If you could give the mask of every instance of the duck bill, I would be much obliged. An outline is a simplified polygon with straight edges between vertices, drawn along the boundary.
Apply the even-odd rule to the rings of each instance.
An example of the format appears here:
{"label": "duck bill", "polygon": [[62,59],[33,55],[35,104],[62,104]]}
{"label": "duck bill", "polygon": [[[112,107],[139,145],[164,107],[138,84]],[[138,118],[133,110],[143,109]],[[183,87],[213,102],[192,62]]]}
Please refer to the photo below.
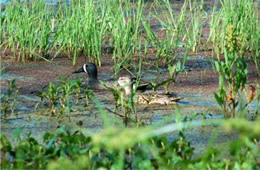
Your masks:
{"label": "duck bill", "polygon": [[84,70],[81,66],[81,68],[73,72],[72,73],[72,74],[76,74],[79,73],[84,72]]}

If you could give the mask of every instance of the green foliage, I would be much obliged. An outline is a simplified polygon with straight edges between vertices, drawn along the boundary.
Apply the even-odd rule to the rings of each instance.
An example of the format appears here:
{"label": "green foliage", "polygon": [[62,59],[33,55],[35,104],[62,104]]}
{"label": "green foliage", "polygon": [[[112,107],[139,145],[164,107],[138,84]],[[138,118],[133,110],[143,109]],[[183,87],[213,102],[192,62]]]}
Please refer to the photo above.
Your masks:
{"label": "green foliage", "polygon": [[[14,79],[12,80],[8,80],[8,87],[7,94],[5,94],[2,96],[1,97],[1,113],[2,113],[4,117],[2,118],[7,119],[7,115],[10,111],[13,116],[14,112],[17,102],[17,97],[19,93],[19,90],[17,86],[16,85],[16,80]],[[3,102],[2,100],[3,97]]]}
{"label": "green foliage", "polygon": [[[140,0],[137,2],[137,6],[131,5],[130,1],[126,0],[128,1],[109,1],[108,6],[109,14],[107,15],[111,16],[110,21],[111,24],[112,22],[112,26],[111,33],[113,42],[114,49],[112,58],[114,62],[115,66],[115,72],[118,73],[120,67],[129,67],[129,66],[133,61],[133,56],[135,52],[138,45],[139,44],[137,44],[140,33],[139,27],[141,23],[141,19],[143,14],[143,2],[144,1]],[[133,12],[136,8],[136,12],[133,13]]]}
{"label": "green foliage", "polygon": [[[42,88],[42,92],[38,95],[41,99],[42,101],[46,100],[48,101],[49,111],[47,111],[53,115],[58,114],[61,116],[67,113],[67,114],[71,112],[71,100],[72,98],[76,98],[76,105],[79,101],[81,92],[82,92],[81,88],[81,84],[82,84],[80,80],[68,80],[70,79],[66,77],[62,77],[60,78],[61,82],[61,85],[55,84],[54,84],[50,82],[49,85]],[[85,101],[85,106],[88,106],[89,102],[89,101],[93,96],[93,92],[87,88],[85,88],[84,92],[86,103]]]}
{"label": "green foliage", "polygon": [[[167,95],[169,93],[168,89],[171,82],[172,82],[173,86],[177,78],[178,74],[184,71],[184,63],[187,61],[183,61],[182,64],[179,60],[177,63],[172,65],[168,64],[169,78],[166,79],[162,81],[158,81],[158,80],[161,76],[162,75],[157,76],[155,80],[154,80],[149,83],[152,88],[153,91],[156,91],[160,86],[164,86],[165,87],[165,91]],[[185,59],[187,57],[186,55]]]}
{"label": "green foliage", "polygon": [[227,150],[231,155],[223,157],[221,149],[210,147],[199,156],[194,157],[194,148],[192,148],[190,142],[186,140],[184,134],[181,130],[178,137],[172,140],[163,135],[166,133],[157,128],[150,127],[142,128],[130,128],[124,129],[108,128],[91,136],[86,137],[79,131],[74,132],[69,128],[63,126],[57,129],[55,133],[45,133],[43,137],[43,144],[39,143],[30,135],[20,139],[16,145],[12,145],[2,133],[0,136],[0,146],[2,153],[1,160],[1,168],[8,169],[40,169],[71,169],[93,169],[102,168],[109,169],[113,168],[122,169],[132,168],[167,169],[222,169],[235,167],[239,168],[254,169],[259,167],[259,148],[258,141],[260,132],[259,125],[259,119],[254,122],[249,122],[245,120],[238,119],[225,122],[224,126],[232,130],[237,129],[241,134],[241,138],[232,142]]}
{"label": "green foliage", "polygon": [[[72,1],[70,6],[66,6],[60,5],[58,9],[58,13],[54,16],[55,18],[55,26],[57,31],[55,32],[53,41],[54,45],[53,46],[54,48],[59,47],[58,52],[55,56],[62,52],[67,52],[70,59],[72,55],[73,65],[75,65],[78,57],[82,54],[88,56],[90,61],[100,66],[101,64],[101,41],[104,35],[106,28],[105,18],[106,16],[105,11],[105,7],[101,5],[96,8],[93,0],[87,1],[80,1],[78,2]],[[103,11],[99,14],[98,10]]]}
{"label": "green foliage", "polygon": [[[54,84],[50,82],[48,86],[43,87],[41,94],[39,94],[39,96],[43,102],[44,99],[47,99],[49,104],[50,109],[50,113],[55,114],[56,111],[54,109],[56,108],[54,108],[57,103],[59,99],[59,93],[60,93],[58,89],[57,85]],[[45,87],[48,87],[47,92],[45,92],[43,91],[47,88]]]}
{"label": "green foliage", "polygon": [[[150,8],[159,7],[147,15],[153,15],[161,25],[164,32],[163,36],[157,34],[146,19],[146,1],[140,0],[136,3],[132,3],[128,0],[115,1],[111,0],[97,2],[93,0],[71,1],[69,6],[61,2],[54,8],[48,7],[44,1],[33,0],[28,4],[17,0],[7,4],[4,12],[1,16],[1,48],[12,51],[18,61],[35,60],[41,58],[49,62],[48,56],[55,51],[53,59],[60,54],[65,52],[75,65],[78,57],[82,55],[87,56],[89,60],[101,66],[101,46],[107,43],[113,47],[113,58],[116,74],[123,68],[134,66],[134,56],[139,53],[139,74],[134,87],[138,86],[141,75],[141,65],[147,55],[150,46],[154,49],[157,61],[157,67],[162,62],[168,65],[169,78],[161,82],[156,80],[151,82],[154,91],[159,87],[164,85],[167,93],[170,82],[174,83],[179,73],[183,71],[190,50],[197,51],[201,42],[202,28],[208,16],[204,10],[203,0],[197,8],[197,1],[186,0],[178,16],[171,5],[170,1],[154,1]],[[180,131],[178,138],[171,139],[164,134],[188,127],[181,120],[180,114],[177,109],[176,119],[177,125],[158,128],[152,127],[119,129],[111,127],[87,137],[80,131],[75,131],[63,126],[54,133],[45,133],[42,143],[37,141],[29,134],[24,139],[21,128],[14,131],[13,137],[17,142],[15,146],[9,142],[6,136],[0,133],[1,169],[161,169],[259,169],[259,142],[260,134],[259,119],[254,122],[238,119],[225,121],[224,129],[237,130],[240,134],[240,139],[233,141],[227,149],[230,155],[223,155],[222,150],[211,146],[200,155],[194,155],[194,149],[185,137],[185,131]],[[260,28],[258,22],[258,4],[252,0],[241,0],[237,1],[221,0],[222,8],[213,7],[210,23],[210,34],[208,40],[212,45],[218,59],[215,63],[216,69],[219,73],[219,90],[215,95],[215,99],[222,109],[226,117],[236,117],[238,112],[245,113],[245,109],[255,97],[259,99],[259,91],[250,90],[249,99],[245,102],[242,95],[247,82],[247,62],[250,56],[254,61],[259,74],[259,54]],[[40,96],[42,100],[47,102],[50,114],[62,116],[71,112],[74,98],[77,105],[81,99],[82,89],[82,82],[78,80],[71,81],[67,78],[62,77],[59,85],[51,83],[42,89]],[[124,118],[125,125],[135,115],[135,122],[138,122],[134,102],[135,88],[129,97],[124,96],[120,89],[108,87],[103,83],[105,87],[113,93],[115,104],[114,113]],[[14,113],[17,101],[16,100],[19,91],[14,80],[8,81],[9,89],[7,93],[1,100],[1,112],[6,120],[8,112]],[[89,101],[94,97],[94,93],[86,87],[84,91],[85,105],[89,106]],[[175,56],[184,46],[184,56],[181,60]],[[124,115],[115,112],[120,108]],[[160,7],[164,8],[164,14],[160,12]],[[188,8],[192,15],[187,14]],[[94,103],[99,107],[99,102]],[[223,52],[224,58],[220,58]],[[145,41],[144,50],[142,45]],[[38,103],[35,108],[39,107]]]}
{"label": "green foliage", "polygon": [[[215,93],[215,98],[217,102],[221,107],[224,113],[226,118],[229,117],[229,113],[231,113],[231,117],[234,118],[236,113],[237,106],[242,105],[241,102],[243,100],[238,99],[244,88],[246,84],[247,80],[247,72],[248,74],[246,53],[248,50],[252,51],[252,49],[256,47],[255,45],[249,46],[247,45],[251,43],[256,44],[260,43],[254,38],[250,36],[256,33],[256,18],[254,9],[253,5],[254,5],[253,1],[246,1],[242,0],[237,3],[231,1],[227,1],[223,0],[225,1],[221,1],[223,7],[220,13],[216,17],[212,17],[211,26],[216,32],[211,31],[209,39],[211,39],[214,45],[215,51],[217,53],[218,59],[215,63],[216,68],[219,73],[219,89],[218,93]],[[221,48],[224,53],[224,62],[220,58],[220,52],[219,48]],[[223,22],[223,26],[217,25],[221,22]],[[253,54],[258,56],[258,52]],[[251,101],[244,105],[247,106]],[[258,68],[256,63],[256,67],[258,71]],[[243,106],[244,110],[246,108]]]}
{"label": "green foliage", "polygon": [[[146,13],[145,9],[150,6],[142,0],[133,3],[129,0],[115,1],[110,0],[108,1],[101,0],[97,3],[92,0],[72,1],[69,6],[63,2],[58,3],[56,7],[52,7],[42,0],[32,0],[29,4],[16,0],[6,4],[5,9],[1,15],[1,45],[4,50],[11,50],[18,61],[43,59],[50,62],[49,56],[54,54],[53,59],[61,53],[66,55],[73,60],[73,65],[75,65],[79,56],[87,56],[89,60],[101,66],[102,45],[112,46],[113,50],[113,58],[115,66],[115,72],[117,73],[121,67],[127,67],[133,62],[133,58],[137,51],[142,51],[142,47],[137,44],[145,39],[148,45],[153,45],[156,51],[157,65],[161,61],[167,63],[171,63],[177,60],[176,55],[181,44],[184,44],[184,49],[196,51],[201,43],[202,29],[205,21],[211,17],[210,22],[210,34],[208,40],[212,42],[212,46],[219,57],[225,46],[225,35],[227,27],[232,24],[235,28],[235,34],[239,35],[240,52],[245,53],[247,52],[254,61],[259,74],[259,56],[260,28],[257,21],[258,15],[257,3],[252,0],[241,0],[236,3],[235,1],[223,0],[220,1],[221,5],[220,12],[215,5],[210,16],[204,10],[204,1],[185,1],[178,16],[171,6],[171,2],[168,0],[162,2],[156,1],[152,3],[151,7],[154,11],[147,13],[151,18],[158,20],[166,34],[162,37],[152,30],[150,23],[143,14]],[[162,6],[165,10],[160,10]],[[190,11],[191,16],[187,15]]]}
{"label": "green foliage", "polygon": [[[220,61],[220,60],[215,62],[217,71],[219,72],[219,89],[218,93],[215,93],[215,98],[217,102],[221,107],[224,112],[226,118],[227,118],[229,113],[231,113],[231,117],[234,118],[235,116],[236,108],[238,105],[237,96],[239,92],[242,92],[246,84],[247,80],[247,75],[248,71],[247,66],[247,62],[244,56],[239,56],[237,51],[238,49],[236,41],[237,36],[236,36],[232,33],[232,34],[227,36],[233,36],[226,39],[226,43],[227,47],[224,52],[225,61]],[[226,80],[228,85],[228,89],[227,89],[225,81]],[[228,32],[230,31],[229,29]]]}
{"label": "green foliage", "polygon": [[207,13],[203,10],[202,5],[204,4],[202,0],[200,6],[198,6],[198,2],[196,1],[191,2],[190,0],[189,1],[190,11],[193,16],[191,17],[189,23],[187,20],[186,32],[183,38],[184,42],[185,40],[185,45],[194,52],[198,48],[201,43],[202,31],[203,26],[205,22],[205,18],[207,18]]}
{"label": "green foliage", "polygon": [[114,113],[120,105],[120,101],[119,103],[120,99],[120,92],[121,94],[120,89],[116,88],[116,85],[113,86],[115,87],[109,87],[105,82],[101,81],[100,81],[103,86],[108,90],[111,92],[112,92],[114,99],[114,106],[115,104]]}
{"label": "green foliage", "polygon": [[50,22],[52,18],[50,10],[45,3],[41,0],[39,1],[33,0],[30,5],[16,0],[11,2],[6,5],[5,14],[3,21],[3,30],[1,33],[3,37],[8,37],[8,39],[3,39],[5,40],[0,43],[5,45],[15,53],[16,58],[18,61],[35,60],[39,58],[46,59],[46,55],[48,54],[51,47],[50,38],[52,31]]}
{"label": "green foliage", "polygon": [[[124,121],[124,124],[127,126],[129,120],[133,120],[131,119],[131,115],[132,113],[136,115],[135,122],[137,122],[137,116],[134,103],[134,96],[135,92],[132,92],[131,96],[125,96],[125,95],[122,90],[124,87],[119,88],[114,85],[114,87],[110,87],[105,84],[106,83],[101,81],[105,88],[111,92],[112,92],[114,99],[114,105],[115,105],[114,109],[112,113],[113,113],[121,117],[123,117]],[[122,115],[118,113],[117,114],[117,110],[120,106],[123,112],[123,115]],[[133,83],[132,81],[131,83]]]}
{"label": "green foliage", "polygon": [[[182,36],[184,36],[185,32],[186,17],[185,13],[187,6],[187,2],[185,1],[183,6],[182,6],[180,14],[176,16],[171,6],[169,1],[168,0],[164,2],[167,9],[167,11],[163,13],[164,18],[158,17],[162,15],[157,11],[154,12],[156,12],[155,17],[160,23],[165,31],[165,35],[162,40],[159,36],[154,33],[151,27],[148,23],[144,21],[143,23],[146,34],[144,37],[148,42],[153,44],[156,48],[157,52],[156,51],[157,64],[158,66],[161,61],[168,64],[168,63],[172,63],[176,62],[177,58],[176,57],[177,50],[180,46],[179,45]],[[189,51],[190,47],[184,48]]]}
{"label": "green foliage", "polygon": [[229,52],[236,51],[240,55],[247,55],[253,59],[258,73],[259,75],[259,44],[260,40],[259,33],[260,28],[257,20],[258,16],[257,3],[252,0],[243,0],[237,1],[222,0],[221,2],[222,6],[219,12],[216,11],[216,5],[213,9],[213,13],[211,17],[210,26],[210,34],[208,40],[213,43],[213,47],[219,59],[220,59],[221,50],[223,53],[227,48]]}

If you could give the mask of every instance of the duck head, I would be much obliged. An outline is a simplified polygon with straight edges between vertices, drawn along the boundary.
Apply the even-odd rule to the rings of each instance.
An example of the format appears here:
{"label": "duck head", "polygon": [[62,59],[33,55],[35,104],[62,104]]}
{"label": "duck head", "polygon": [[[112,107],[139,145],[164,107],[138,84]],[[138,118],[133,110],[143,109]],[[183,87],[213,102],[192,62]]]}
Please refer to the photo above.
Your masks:
{"label": "duck head", "polygon": [[126,96],[130,96],[132,91],[133,85],[131,77],[127,76],[121,76],[123,77],[119,77],[117,82],[120,87],[124,89],[125,93]]}
{"label": "duck head", "polygon": [[93,63],[87,63],[82,66],[82,67],[72,73],[74,74],[83,72],[88,73],[90,79],[93,80],[97,80],[97,75],[98,77],[97,69],[96,65]]}

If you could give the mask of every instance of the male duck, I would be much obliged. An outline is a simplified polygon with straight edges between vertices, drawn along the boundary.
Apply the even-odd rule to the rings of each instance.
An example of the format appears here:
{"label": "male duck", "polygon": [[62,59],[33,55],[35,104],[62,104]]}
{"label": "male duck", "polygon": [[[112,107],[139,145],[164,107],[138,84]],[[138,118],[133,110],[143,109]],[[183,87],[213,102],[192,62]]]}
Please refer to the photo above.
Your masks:
{"label": "male duck", "polygon": [[[135,98],[135,102],[139,103],[140,104],[148,104],[150,105],[155,104],[164,105],[175,104],[183,98],[177,97],[173,96],[175,95],[167,94],[162,94],[156,93],[152,92],[154,93],[145,93],[141,94],[136,97]],[[123,77],[119,77],[118,82],[117,80],[119,86],[124,89],[125,94],[126,96],[130,96],[134,87],[133,88],[133,83],[131,77],[127,76],[121,76]]]}
{"label": "male duck", "polygon": [[[105,88],[100,82],[98,79],[98,73],[97,66],[93,63],[87,63],[82,66],[82,67],[77,70],[73,72],[73,74],[78,73],[79,73],[83,72],[88,73],[89,78],[87,83],[90,88],[95,89],[105,89]],[[109,81],[107,82],[109,86],[111,86],[115,83],[111,81]]]}

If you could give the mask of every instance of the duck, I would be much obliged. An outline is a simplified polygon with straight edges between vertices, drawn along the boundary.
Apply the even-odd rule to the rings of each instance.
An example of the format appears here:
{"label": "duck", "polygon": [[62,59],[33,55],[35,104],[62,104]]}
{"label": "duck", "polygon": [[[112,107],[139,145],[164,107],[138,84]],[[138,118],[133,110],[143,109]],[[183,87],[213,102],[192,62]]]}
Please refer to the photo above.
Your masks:
{"label": "duck", "polygon": [[97,66],[93,63],[87,63],[83,64],[83,66],[76,70],[71,73],[74,74],[75,74],[84,72],[88,74],[89,78],[87,84],[90,87],[95,89],[99,89],[101,88],[103,89],[104,87],[100,82],[98,79],[98,73]]}
{"label": "duck", "polygon": [[[168,94],[152,92],[147,92],[143,93],[134,97],[134,101],[139,104],[152,105],[165,105],[176,104],[182,99],[184,98],[180,97],[176,97],[176,96],[172,94]],[[118,78],[117,82],[119,87],[123,89],[124,90],[124,94],[126,97],[130,97],[134,88],[135,88],[134,85],[133,80],[128,76],[122,76]]]}
{"label": "duck", "polygon": [[[89,62],[84,64],[78,69],[72,72],[72,74],[75,74],[84,72],[88,74],[89,78],[87,84],[90,88],[95,90],[96,89],[103,89],[107,90],[109,86],[110,87],[114,88],[116,85],[116,81],[112,79],[110,79],[106,81],[101,82],[98,78],[98,70],[96,64]],[[137,91],[141,91],[143,92],[149,89],[149,83],[142,83],[137,87]],[[131,77],[132,80],[134,80],[137,78]]]}

